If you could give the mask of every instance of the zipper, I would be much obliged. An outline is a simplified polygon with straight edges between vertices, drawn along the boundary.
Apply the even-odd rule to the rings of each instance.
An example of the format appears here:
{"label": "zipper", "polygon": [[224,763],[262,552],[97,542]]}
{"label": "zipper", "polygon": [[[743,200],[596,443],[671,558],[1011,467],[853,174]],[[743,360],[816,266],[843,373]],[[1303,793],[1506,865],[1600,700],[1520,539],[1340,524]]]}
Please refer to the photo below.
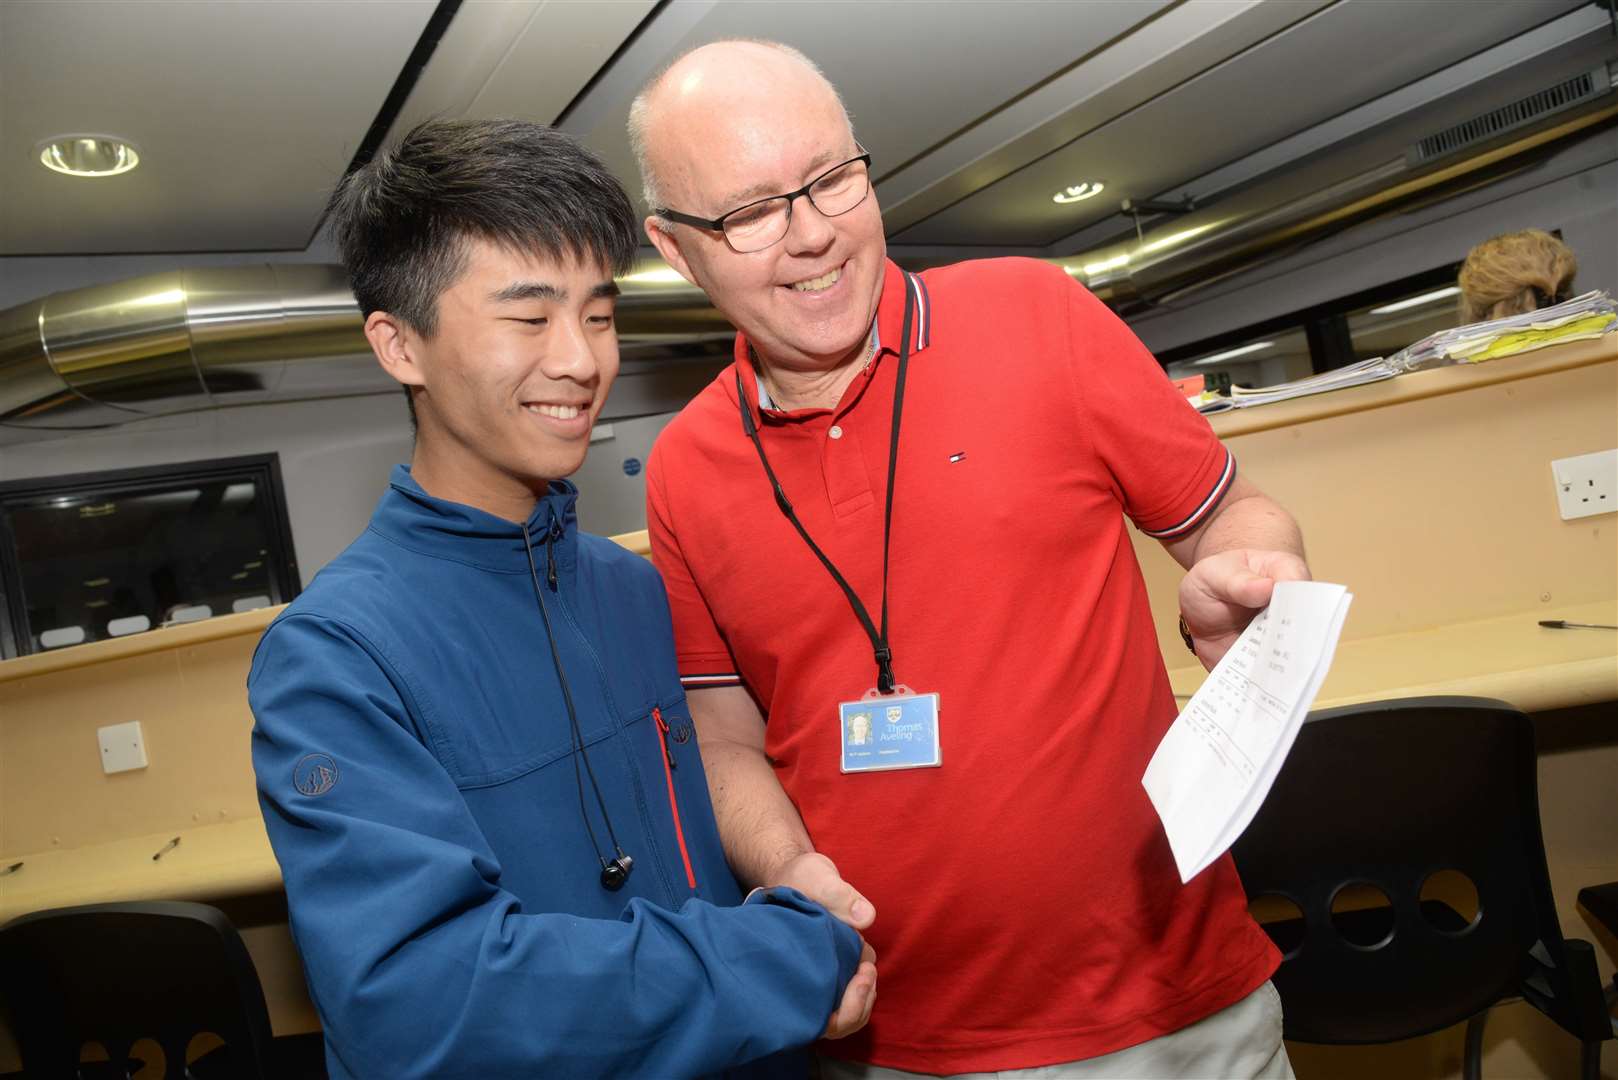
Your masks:
{"label": "zipper", "polygon": [[683,832],[672,774],[674,763],[667,742],[668,726],[661,714],[660,708],[654,706],[652,713],[664,759],[665,776],[678,845],[684,866],[689,887],[694,892],[698,888]]}

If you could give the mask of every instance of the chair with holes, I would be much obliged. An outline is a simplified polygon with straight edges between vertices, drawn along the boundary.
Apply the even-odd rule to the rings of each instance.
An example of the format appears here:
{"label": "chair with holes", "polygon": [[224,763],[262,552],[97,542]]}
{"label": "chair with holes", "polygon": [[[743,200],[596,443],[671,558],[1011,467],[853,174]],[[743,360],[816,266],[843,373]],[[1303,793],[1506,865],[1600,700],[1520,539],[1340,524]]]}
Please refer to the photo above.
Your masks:
{"label": "chair with holes", "polygon": [[265,1000],[252,961],[234,927],[218,909],[194,903],[151,902],[102,904],[42,911],[22,916],[0,928],[0,995],[11,1017],[26,1076],[50,1079],[78,1075],[81,1048],[92,1041],[107,1050],[111,1064],[96,1071],[124,1077],[133,1044],[151,1038],[161,1047],[169,1080],[189,1077],[186,1052],[197,1034],[212,1033],[225,1042],[195,1066],[197,1076],[270,1078],[271,1030]]}
{"label": "chair with holes", "polygon": [[1274,980],[1285,1006],[1285,1038],[1308,1043],[1347,1044],[1394,1042],[1468,1021],[1463,1077],[1474,1080],[1480,1075],[1484,1021],[1489,1007],[1505,999],[1524,997],[1581,1043],[1581,1077],[1598,1078],[1600,1042],[1614,1037],[1593,948],[1588,942],[1562,938],[1552,898],[1540,826],[1533,728],[1528,716],[1499,701],[1462,697],[1435,697],[1373,703],[1318,712],[1305,724],[1264,805],[1232,851],[1249,897],[1289,900],[1302,916],[1264,924],[1286,956]]}

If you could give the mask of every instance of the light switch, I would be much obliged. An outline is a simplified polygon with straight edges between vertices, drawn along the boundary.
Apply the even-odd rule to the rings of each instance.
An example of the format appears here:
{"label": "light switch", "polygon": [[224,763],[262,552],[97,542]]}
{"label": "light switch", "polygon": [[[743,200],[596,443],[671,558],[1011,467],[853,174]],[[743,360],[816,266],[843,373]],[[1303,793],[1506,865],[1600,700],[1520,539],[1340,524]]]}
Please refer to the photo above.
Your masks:
{"label": "light switch", "polygon": [[148,767],[148,762],[140,722],[131,722],[99,728],[98,736],[102,767],[105,773],[110,774]]}

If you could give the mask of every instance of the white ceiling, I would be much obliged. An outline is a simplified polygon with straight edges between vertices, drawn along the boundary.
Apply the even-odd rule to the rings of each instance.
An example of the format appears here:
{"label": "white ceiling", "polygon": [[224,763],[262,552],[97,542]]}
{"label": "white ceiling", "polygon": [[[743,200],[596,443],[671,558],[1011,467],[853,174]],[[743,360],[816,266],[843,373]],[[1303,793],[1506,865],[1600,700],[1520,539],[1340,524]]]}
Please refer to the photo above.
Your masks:
{"label": "white ceiling", "polygon": [[[1514,37],[1577,2],[1472,3],[1465,19],[1456,19],[1456,4],[1352,0],[1331,5],[1161,94],[1132,106],[1054,151],[923,220],[894,238],[901,243],[1046,246],[1116,210],[1120,199],[1147,199],[1196,177]],[[1053,203],[1052,194],[1079,180],[1094,178],[1108,183],[1107,197],[1065,206]]]}
{"label": "white ceiling", "polygon": [[[303,249],[335,180],[341,176],[435,7],[432,0],[372,0],[362,3],[199,3],[186,0],[6,0],[0,7],[0,251],[6,254]],[[140,148],[142,165],[126,176],[73,179],[48,171],[39,164],[35,144],[58,134],[87,132],[120,135]]]}
{"label": "white ceiling", "polygon": [[[1148,198],[1262,158],[1269,169],[1305,153],[1300,131],[1347,146],[1357,130],[1340,125],[1433,73],[1506,49],[1582,5],[1582,0],[918,0],[843,2],[712,0],[470,0],[459,7],[391,126],[393,136],[424,117],[514,115],[557,124],[585,140],[637,191],[623,125],[629,99],[648,75],[685,47],[728,35],[782,39],[816,58],[841,90],[873,155],[890,236],[915,250],[1009,250],[1063,255],[1081,241],[1126,227],[1117,199]],[[437,7],[433,0],[63,0],[0,0],[0,255],[301,251],[311,243],[327,194],[355,154]],[[123,134],[140,145],[144,163],[127,176],[100,180],[63,178],[39,166],[33,146],[48,136],[76,130]],[[1054,190],[1090,177],[1108,181],[1106,196],[1069,208],[1051,203]],[[1495,105],[1484,80],[1476,88],[1479,111]]]}

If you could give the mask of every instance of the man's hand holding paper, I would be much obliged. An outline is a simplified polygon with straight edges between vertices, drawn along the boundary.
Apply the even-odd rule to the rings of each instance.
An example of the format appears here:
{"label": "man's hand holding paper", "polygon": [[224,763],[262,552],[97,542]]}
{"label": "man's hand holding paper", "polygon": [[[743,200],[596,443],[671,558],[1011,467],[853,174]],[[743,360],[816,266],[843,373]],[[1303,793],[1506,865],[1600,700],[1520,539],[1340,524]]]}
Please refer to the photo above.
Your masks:
{"label": "man's hand holding paper", "polygon": [[1285,580],[1274,585],[1269,607],[1249,624],[1178,717],[1154,754],[1142,781],[1164,825],[1182,880],[1188,881],[1227,850],[1251,820],[1268,791],[1326,675],[1352,598],[1343,585]]}
{"label": "man's hand holding paper", "polygon": [[1182,579],[1179,589],[1180,611],[1193,639],[1195,653],[1209,671],[1226,654],[1257,613],[1270,603],[1273,586],[1280,581],[1308,581],[1311,575],[1303,558],[1289,551],[1234,548],[1199,559]]}

